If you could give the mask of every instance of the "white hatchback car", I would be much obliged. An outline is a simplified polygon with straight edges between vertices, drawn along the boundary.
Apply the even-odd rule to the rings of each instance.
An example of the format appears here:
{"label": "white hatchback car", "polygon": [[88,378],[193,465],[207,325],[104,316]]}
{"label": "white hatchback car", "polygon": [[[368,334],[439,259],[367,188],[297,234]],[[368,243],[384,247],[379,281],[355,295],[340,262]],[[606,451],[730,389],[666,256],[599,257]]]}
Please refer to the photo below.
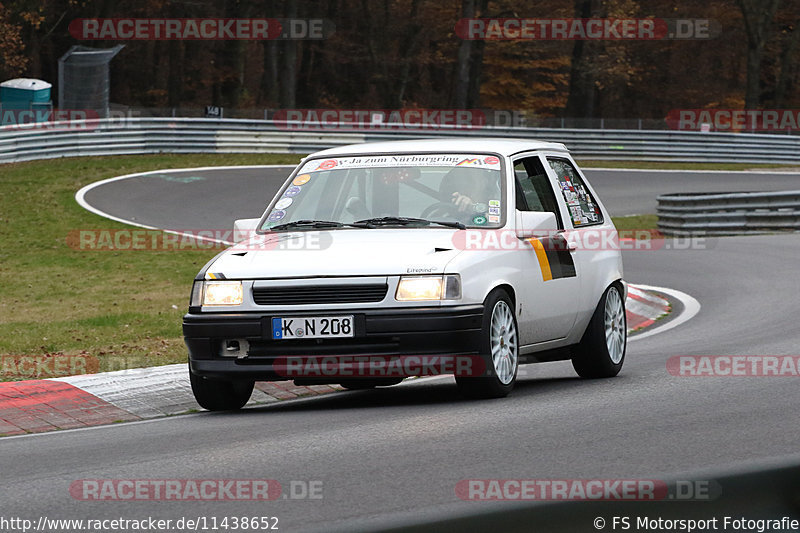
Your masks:
{"label": "white hatchback car", "polygon": [[625,285],[616,229],[597,196],[563,144],[511,139],[440,139],[351,145],[322,151],[306,157],[288,178],[260,218],[236,221],[239,242],[210,261],[197,275],[182,328],[188,349],[192,389],[199,404],[208,410],[237,410],[249,400],[255,381],[294,380],[296,384],[338,383],[353,389],[396,384],[408,376],[453,372],[460,392],[469,397],[503,397],[513,389],[519,364],[570,359],[580,377],[612,377],[620,371],[626,352]]}

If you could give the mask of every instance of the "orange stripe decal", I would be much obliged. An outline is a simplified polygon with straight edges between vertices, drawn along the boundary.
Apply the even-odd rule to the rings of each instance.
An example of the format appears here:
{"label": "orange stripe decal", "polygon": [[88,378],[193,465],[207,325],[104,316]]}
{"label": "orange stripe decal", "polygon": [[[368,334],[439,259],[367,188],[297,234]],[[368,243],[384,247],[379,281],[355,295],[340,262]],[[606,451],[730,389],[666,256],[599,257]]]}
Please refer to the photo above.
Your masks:
{"label": "orange stripe decal", "polygon": [[549,262],[546,252],[541,242],[537,239],[529,239],[529,241],[532,245],[534,249],[541,269],[543,281],[548,281],[553,279]]}

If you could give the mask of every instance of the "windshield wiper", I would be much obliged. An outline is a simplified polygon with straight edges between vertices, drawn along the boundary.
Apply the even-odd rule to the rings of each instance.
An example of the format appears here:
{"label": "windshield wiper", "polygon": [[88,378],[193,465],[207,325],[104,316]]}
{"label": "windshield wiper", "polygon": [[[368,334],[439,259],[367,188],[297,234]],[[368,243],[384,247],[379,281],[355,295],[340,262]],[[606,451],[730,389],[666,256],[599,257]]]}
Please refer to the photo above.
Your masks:
{"label": "windshield wiper", "polygon": [[313,220],[300,220],[281,224],[279,224],[268,228],[270,231],[308,228],[313,229],[339,228],[347,226],[350,227],[362,227],[351,224],[347,224],[335,221]]}
{"label": "windshield wiper", "polygon": [[359,227],[372,227],[394,225],[401,225],[401,226],[417,224],[424,225],[429,225],[433,224],[460,229],[465,229],[466,227],[463,223],[455,221],[441,221],[410,217],[404,217],[386,216],[366,219],[353,222],[351,225]]}

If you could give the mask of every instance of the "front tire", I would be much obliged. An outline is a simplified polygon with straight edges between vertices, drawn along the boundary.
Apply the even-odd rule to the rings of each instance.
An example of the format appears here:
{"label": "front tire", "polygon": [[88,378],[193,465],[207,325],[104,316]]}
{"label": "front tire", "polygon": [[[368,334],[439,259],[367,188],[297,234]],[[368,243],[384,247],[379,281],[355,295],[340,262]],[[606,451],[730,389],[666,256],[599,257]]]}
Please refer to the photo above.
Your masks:
{"label": "front tire", "polygon": [[210,411],[231,411],[240,409],[247,403],[251,396],[254,388],[254,381],[237,381],[209,378],[195,374],[190,369],[190,383],[195,399],[200,406]]}
{"label": "front tire", "polygon": [[620,286],[614,283],[605,291],[579,344],[574,346],[572,361],[573,367],[579,376],[583,378],[604,378],[617,376],[623,366],[627,344],[627,325],[624,302]]}
{"label": "front tire", "polygon": [[485,302],[481,336],[480,353],[486,368],[486,376],[477,377],[455,376],[456,382],[461,394],[468,398],[498,398],[507,396],[513,389],[517,375],[519,356],[519,342],[517,322],[514,312],[514,306],[508,294],[503,289],[496,289],[490,293]]}

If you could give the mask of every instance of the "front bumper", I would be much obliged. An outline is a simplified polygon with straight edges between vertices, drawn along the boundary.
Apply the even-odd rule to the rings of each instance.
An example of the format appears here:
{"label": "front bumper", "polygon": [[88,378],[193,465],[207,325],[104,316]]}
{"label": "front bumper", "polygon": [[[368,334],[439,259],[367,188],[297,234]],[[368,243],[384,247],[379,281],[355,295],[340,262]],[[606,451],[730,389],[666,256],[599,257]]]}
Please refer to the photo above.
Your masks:
{"label": "front bumper", "polygon": [[[477,304],[432,308],[420,307],[396,309],[350,309],[339,311],[296,311],[261,313],[190,313],[184,316],[183,327],[184,338],[188,349],[191,371],[199,375],[231,379],[280,380],[290,379],[275,370],[275,361],[290,357],[396,356],[421,355],[452,356],[478,354],[484,306]],[[271,321],[272,317],[335,316],[345,314],[354,316],[354,338],[339,339],[272,340],[271,335]],[[220,355],[223,342],[235,339],[246,339],[250,347],[245,357],[226,357]]]}

